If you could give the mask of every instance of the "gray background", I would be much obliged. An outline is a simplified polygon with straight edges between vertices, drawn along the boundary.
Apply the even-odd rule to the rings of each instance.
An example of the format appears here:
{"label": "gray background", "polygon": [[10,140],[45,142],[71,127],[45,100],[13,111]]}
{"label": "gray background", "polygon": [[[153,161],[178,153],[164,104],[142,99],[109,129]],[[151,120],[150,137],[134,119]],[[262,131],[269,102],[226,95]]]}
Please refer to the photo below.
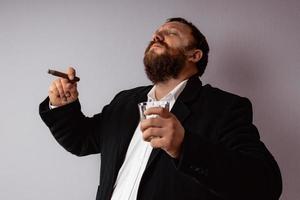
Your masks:
{"label": "gray background", "polygon": [[215,0],[121,1],[6,1],[0,0],[0,85],[1,89],[0,146],[0,200],[7,200],[72,200],[94,199],[99,179],[99,155],[79,158],[68,153],[56,143],[46,126],[42,122],[38,114],[38,104],[47,96],[48,86],[53,78],[46,74],[48,68],[63,70],[69,65],[73,65],[81,78],[79,86],[80,98],[84,112],[90,116],[101,110],[102,106],[109,102],[118,91],[150,83],[144,74],[142,60],[144,50],[154,31],[167,17],[182,16],[195,23],[207,37],[211,47],[210,62],[202,81],[249,98],[253,102],[254,114],[254,121],[260,131],[262,139],[278,161],[283,175],[284,191],[281,200],[300,200],[300,163],[299,159],[300,143],[300,94],[299,90],[300,60],[300,4],[298,0]]}

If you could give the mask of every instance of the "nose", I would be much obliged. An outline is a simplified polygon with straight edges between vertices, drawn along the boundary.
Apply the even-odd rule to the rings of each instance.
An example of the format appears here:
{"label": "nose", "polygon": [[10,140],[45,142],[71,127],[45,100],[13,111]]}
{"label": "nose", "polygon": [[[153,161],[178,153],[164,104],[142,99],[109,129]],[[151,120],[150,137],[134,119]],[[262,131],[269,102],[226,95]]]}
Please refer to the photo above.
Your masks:
{"label": "nose", "polygon": [[160,32],[156,32],[153,36],[152,40],[155,42],[159,42],[164,40],[163,36]]}

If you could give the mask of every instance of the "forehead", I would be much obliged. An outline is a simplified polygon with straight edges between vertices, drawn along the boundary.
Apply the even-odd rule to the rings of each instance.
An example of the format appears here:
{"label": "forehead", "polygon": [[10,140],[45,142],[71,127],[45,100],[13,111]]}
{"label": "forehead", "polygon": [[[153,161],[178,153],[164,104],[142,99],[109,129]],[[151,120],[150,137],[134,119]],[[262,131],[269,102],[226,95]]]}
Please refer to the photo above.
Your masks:
{"label": "forehead", "polygon": [[158,31],[168,29],[175,29],[182,33],[187,35],[191,35],[191,30],[189,26],[180,22],[172,21],[174,22],[168,22],[159,27]]}

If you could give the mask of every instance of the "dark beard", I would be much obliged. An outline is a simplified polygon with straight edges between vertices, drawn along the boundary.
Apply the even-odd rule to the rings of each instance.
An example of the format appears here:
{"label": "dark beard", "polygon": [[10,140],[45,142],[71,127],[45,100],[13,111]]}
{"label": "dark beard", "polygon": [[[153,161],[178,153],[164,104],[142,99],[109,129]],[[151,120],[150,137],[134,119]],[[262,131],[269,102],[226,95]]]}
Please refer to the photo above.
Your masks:
{"label": "dark beard", "polygon": [[[145,69],[145,71],[148,78],[155,84],[157,83],[166,81],[172,78],[177,78],[182,69],[183,69],[186,58],[185,54],[184,54],[183,50],[169,48],[167,44],[162,42],[159,42],[159,44],[165,47],[165,51],[163,53],[159,54],[155,53],[154,51],[150,51],[151,46],[155,43],[154,42],[150,42],[145,52],[144,59],[143,58]],[[170,53],[173,52],[173,54]]]}

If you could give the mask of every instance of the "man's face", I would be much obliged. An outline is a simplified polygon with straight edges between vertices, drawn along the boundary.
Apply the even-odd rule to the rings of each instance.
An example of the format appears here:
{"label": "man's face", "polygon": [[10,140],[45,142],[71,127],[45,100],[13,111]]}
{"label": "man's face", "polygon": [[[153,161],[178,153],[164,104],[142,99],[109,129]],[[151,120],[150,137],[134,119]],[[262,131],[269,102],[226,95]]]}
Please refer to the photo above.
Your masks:
{"label": "man's face", "polygon": [[193,39],[190,28],[186,25],[182,23],[178,22],[168,22],[161,26],[154,34],[152,40],[149,44],[145,51],[144,60],[145,70],[148,77],[154,84],[158,82],[162,82],[167,80],[171,78],[176,78],[180,73],[185,66],[186,58],[186,52],[190,45]]}

